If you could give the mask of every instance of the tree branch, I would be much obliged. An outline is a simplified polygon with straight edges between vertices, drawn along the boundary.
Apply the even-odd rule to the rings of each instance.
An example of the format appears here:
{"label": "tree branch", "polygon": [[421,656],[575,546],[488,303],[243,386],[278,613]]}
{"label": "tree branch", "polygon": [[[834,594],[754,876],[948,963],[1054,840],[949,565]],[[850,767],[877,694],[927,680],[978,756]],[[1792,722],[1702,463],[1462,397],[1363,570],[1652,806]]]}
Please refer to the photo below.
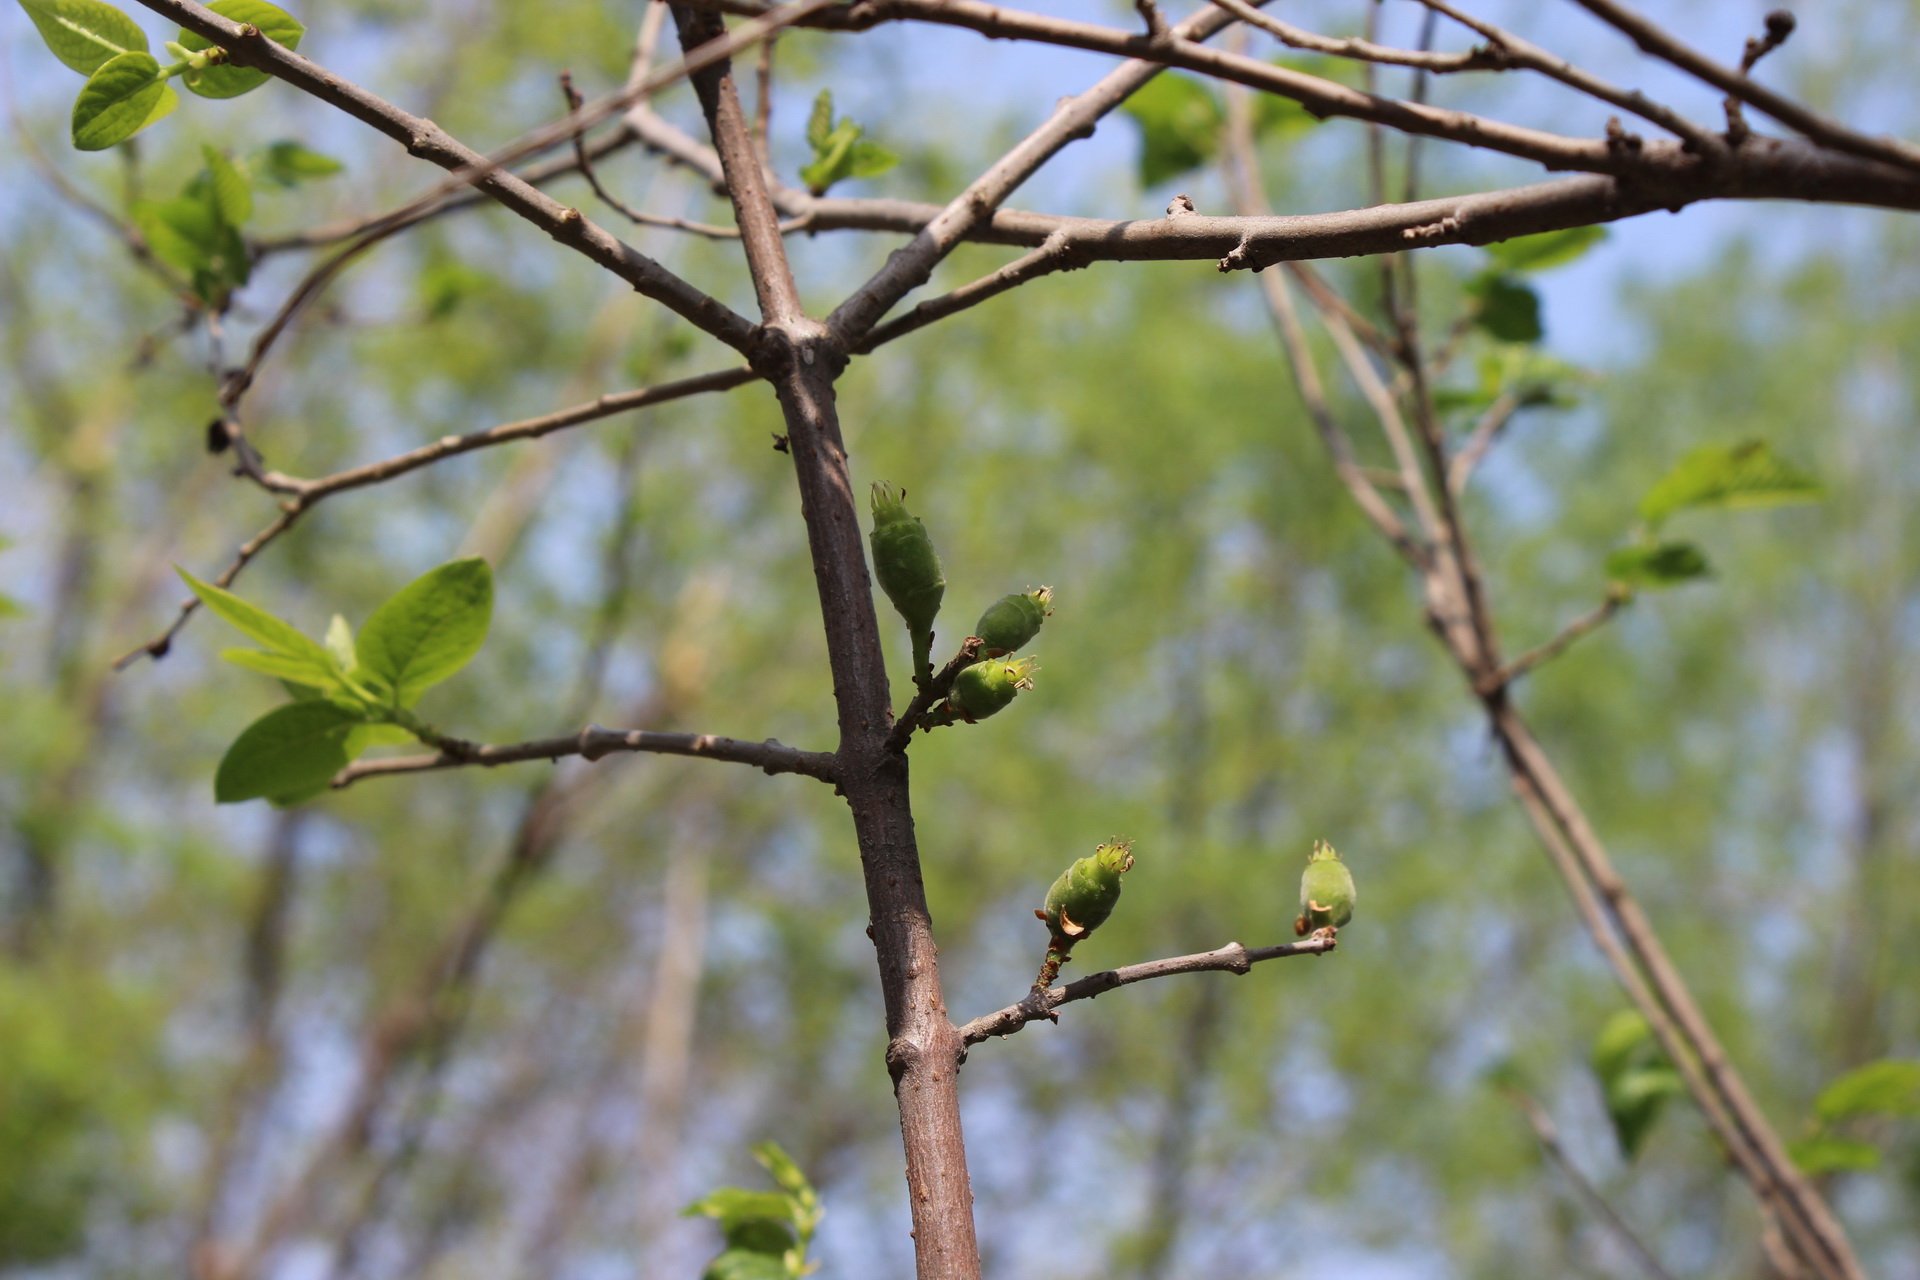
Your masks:
{"label": "tree branch", "polygon": [[959,1029],[965,1044],[970,1046],[991,1038],[1011,1035],[1029,1023],[1041,1019],[1054,1020],[1054,1011],[1064,1004],[1101,995],[1112,990],[1146,980],[1189,973],[1222,971],[1244,976],[1257,963],[1300,955],[1319,955],[1336,949],[1337,939],[1330,937],[1249,949],[1232,941],[1216,950],[1154,960],[1092,974],[1062,986],[1055,986],[994,1012],[972,1019]]}
{"label": "tree branch", "polygon": [[[409,153],[455,173],[568,247],[580,253],[729,346],[744,351],[753,334],[753,323],[589,220],[500,166],[510,160],[491,160],[463,144],[430,121],[415,116],[264,37],[255,26],[235,23],[190,0],[139,0],[145,6],[227,50],[232,64],[264,71],[341,110],[400,143]],[[438,190],[428,199],[437,204]]]}
{"label": "tree branch", "polygon": [[1535,668],[1556,657],[1580,639],[1601,627],[1632,599],[1631,591],[1617,586],[1610,590],[1600,605],[1570,622],[1549,640],[1506,663],[1488,682],[1487,691],[1505,687]]}
{"label": "tree branch", "polygon": [[[939,262],[1039,167],[1072,141],[1090,136],[1098,121],[1162,71],[1158,61],[1132,60],[1115,70],[1082,94],[1063,100],[1051,117],[996,162],[919,231],[908,245],[892,253],[883,268],[838,306],[827,319],[829,329],[851,346],[906,294],[926,282]],[[1147,39],[1155,50],[1215,33],[1231,23],[1231,17],[1209,8],[1185,20],[1160,39]]]}
{"label": "tree branch", "polygon": [[775,740],[752,741],[702,734],[608,729],[592,724],[578,733],[502,746],[477,744],[457,739],[438,739],[439,751],[434,754],[368,760],[350,764],[333,777],[330,786],[340,790],[366,778],[474,766],[489,768],[505,764],[543,759],[553,761],[577,755],[591,762],[621,751],[676,755],[747,764],[771,774],[795,773],[827,782],[838,782],[838,764],[833,754],[789,748]]}

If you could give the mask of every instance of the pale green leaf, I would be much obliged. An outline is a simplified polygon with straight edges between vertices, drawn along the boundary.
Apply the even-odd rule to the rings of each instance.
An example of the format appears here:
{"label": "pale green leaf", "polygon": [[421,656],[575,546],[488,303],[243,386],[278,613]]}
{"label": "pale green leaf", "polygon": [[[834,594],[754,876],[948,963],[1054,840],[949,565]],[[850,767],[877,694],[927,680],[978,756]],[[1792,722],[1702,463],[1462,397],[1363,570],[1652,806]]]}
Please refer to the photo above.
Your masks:
{"label": "pale green leaf", "polygon": [[321,691],[339,683],[330,665],[316,663],[310,658],[260,650],[235,648],[221,651],[221,658],[234,665],[265,674],[287,682]]}
{"label": "pale green leaf", "polygon": [[782,1256],[754,1249],[742,1248],[729,1248],[710,1262],[701,1274],[701,1280],[788,1280],[790,1273]]}
{"label": "pale green leaf", "polygon": [[899,163],[899,156],[888,148],[869,140],[858,140],[848,150],[845,167],[845,177],[857,179],[876,176],[895,168]]}
{"label": "pale green leaf", "polygon": [[343,615],[335,614],[330,621],[324,640],[324,647],[341,671],[351,674],[357,666],[357,656],[352,628]]}
{"label": "pale green leaf", "polygon": [[1710,445],[1692,451],[1647,492],[1640,505],[1641,517],[1653,527],[1682,509],[1709,507],[1755,507],[1817,501],[1823,490],[1815,477],[1775,455],[1764,441],[1752,440],[1731,445]]}
{"label": "pale green leaf", "polygon": [[683,1211],[683,1216],[703,1216],[716,1219],[725,1231],[740,1223],[757,1220],[792,1223],[796,1216],[796,1207],[792,1198],[784,1192],[755,1190],[731,1187],[718,1189],[687,1206]]}
{"label": "pale green leaf", "polygon": [[265,714],[240,734],[221,760],[215,779],[215,798],[218,803],[234,803],[262,797],[287,802],[317,793],[347,763],[346,740],[361,719],[326,699],[291,702]]}
{"label": "pale green leaf", "polygon": [[324,670],[328,665],[326,651],[291,625],[221,588],[200,580],[190,573],[176,566],[176,571],[209,610],[270,652],[308,660]]}
{"label": "pale green leaf", "polygon": [[401,706],[410,705],[425,689],[457,672],[476,654],[484,642],[490,622],[493,598],[491,570],[484,560],[470,558],[445,564],[416,580],[380,606],[365,623],[355,644],[360,667],[392,688]]}
{"label": "pale green leaf", "polygon": [[71,139],[76,149],[83,151],[104,150],[126,140],[154,121],[170,113],[178,99],[168,87],[155,58],[144,52],[127,52],[111,58],[92,73],[76,99],[71,118]]}
{"label": "pale green leaf", "polygon": [[1880,1150],[1870,1143],[1824,1134],[1789,1142],[1787,1148],[1789,1156],[1802,1172],[1812,1176],[1841,1172],[1870,1170],[1879,1166],[1881,1159]]}
{"label": "pale green leaf", "polygon": [[151,49],[146,34],[129,16],[101,0],[20,0],[22,6],[57,59],[73,70],[87,76],[118,55],[130,52],[146,53]]}
{"label": "pale green leaf", "polygon": [[209,188],[213,206],[221,220],[231,227],[240,228],[249,220],[253,207],[251,187],[246,176],[229,156],[211,146],[203,146],[203,154],[206,162]]}
{"label": "pale green leaf", "polygon": [[1497,272],[1486,272],[1469,282],[1466,290],[1478,300],[1473,323],[1499,341],[1514,343],[1535,343],[1544,336],[1539,298],[1533,288],[1516,277]]}
{"label": "pale green leaf", "polygon": [[1840,1077],[1822,1091],[1815,1103],[1815,1112],[1822,1121],[1830,1123],[1862,1115],[1920,1116],[1920,1061],[1884,1059],[1863,1066]]}
{"label": "pale green leaf", "polygon": [[1606,233],[1602,227],[1589,225],[1519,237],[1483,246],[1501,270],[1509,272],[1535,272],[1550,269],[1575,261],[1605,239]]}
{"label": "pale green leaf", "polygon": [[815,99],[808,120],[806,136],[809,147],[817,153],[826,150],[832,125],[832,95],[830,89],[822,89]]}
{"label": "pale green leaf", "polygon": [[[305,31],[304,25],[284,11],[264,0],[218,0],[209,7],[213,12],[238,23],[250,23],[270,39],[290,50],[296,49]],[[189,79],[188,88],[198,96],[213,99],[237,97],[263,84],[270,78],[267,73],[253,68],[223,64],[207,68]],[[211,42],[195,33],[182,30],[178,43],[195,53],[213,46]]]}
{"label": "pale green leaf", "polygon": [[344,167],[340,161],[312,150],[294,141],[280,139],[254,155],[253,166],[264,180],[282,188],[292,188],[301,182],[326,177],[343,171]]}

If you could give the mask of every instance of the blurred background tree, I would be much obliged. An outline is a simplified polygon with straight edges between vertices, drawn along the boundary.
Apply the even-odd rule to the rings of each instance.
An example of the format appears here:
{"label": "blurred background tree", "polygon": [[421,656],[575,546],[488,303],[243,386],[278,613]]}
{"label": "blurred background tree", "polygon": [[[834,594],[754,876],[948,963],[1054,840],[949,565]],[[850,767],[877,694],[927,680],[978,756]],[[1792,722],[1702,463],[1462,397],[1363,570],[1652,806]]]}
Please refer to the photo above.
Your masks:
{"label": "blurred background tree", "polygon": [[[209,141],[241,154],[289,139],[343,166],[283,189],[259,182],[249,234],[265,239],[390,206],[431,178],[351,122],[278,84],[217,115],[200,103],[118,151],[79,158],[62,139],[74,82],[6,12],[15,143],[1,158],[1,583],[0,853],[8,956],[0,965],[0,1270],[39,1275],[175,1275],[218,1268],[270,1221],[269,1276],[696,1275],[713,1231],[677,1213],[774,1137],[812,1174],[828,1210],[814,1252],[831,1276],[901,1276],[914,1267],[860,880],[842,812],[812,783],[654,756],[374,781],[293,811],[211,805],[210,776],[226,742],[279,697],[264,680],[215,667],[216,626],[198,619],[162,663],[109,667],[167,618],[174,562],[209,576],[274,511],[204,448],[215,379],[301,274],[299,254],[267,255],[214,326],[82,209],[173,196]],[[1142,987],[973,1052],[964,1097],[985,1272],[998,1276],[1630,1274],[1631,1248],[1541,1145],[1518,1095],[1554,1117],[1563,1154],[1674,1275],[1752,1275],[1762,1263],[1756,1214],[1693,1111],[1673,1105],[1630,1158],[1621,1151],[1589,1050],[1621,1000],[1516,809],[1483,720],[1421,628],[1405,569],[1339,492],[1249,281],[1193,264],[1130,264],[1053,277],[855,364],[839,388],[855,478],[904,485],[948,561],[950,621],[1024,585],[1055,585],[1039,687],[1002,718],[916,744],[917,822],[952,1010],[961,1019],[1019,996],[1041,948],[1031,911],[1060,867],[1115,831],[1137,843],[1125,904],[1067,973],[1287,934],[1306,846],[1331,837],[1363,882],[1362,913],[1331,958]],[[1641,493],[1692,448],[1760,438],[1821,477],[1826,501],[1745,519],[1698,518],[1715,576],[1641,601],[1518,689],[1766,1111],[1786,1136],[1862,1142],[1822,1179],[1871,1275],[1920,1275],[1920,1139],[1896,1103],[1819,1123],[1821,1091],[1864,1063],[1920,1058],[1920,894],[1920,548],[1915,225],[1894,213],[1769,204],[1624,221],[1578,263],[1536,277],[1565,406],[1521,415],[1483,467],[1467,511],[1514,636],[1542,637],[1597,600]],[[242,592],[315,633],[458,553],[492,561],[499,607],[475,670],[428,703],[436,721],[502,743],[596,721],[830,744],[831,685],[777,407],[753,386],[454,460],[314,509],[243,579]],[[301,314],[254,389],[254,441],[277,469],[316,476],[451,435],[712,367],[713,357],[626,288],[485,205],[383,243]],[[983,74],[974,35],[899,26],[872,40],[785,33],[768,138],[776,173],[796,180],[808,106],[822,87],[904,161],[854,191],[942,201],[1107,60],[1018,45]],[[484,149],[557,114],[559,69],[598,92],[627,76],[636,7],[346,3],[304,13],[307,52]],[[1895,134],[1920,129],[1899,51],[1920,34],[1910,5],[1828,8],[1767,66],[1811,103]],[[1179,189],[1208,212],[1231,204],[1206,155],[1164,157],[1149,112],[1111,122],[1020,193],[1023,206],[1153,219]],[[1363,204],[1365,130],[1337,121],[1263,132],[1268,198],[1287,211]],[[1712,119],[1715,97],[1573,15],[1511,7],[1512,25]],[[608,184],[651,212],[725,223],[726,200],[634,147],[600,165]],[[890,246],[830,235],[789,238],[808,303],[835,302]],[[641,228],[630,237],[743,308],[752,300],[736,244]],[[1422,257],[1425,302],[1438,317],[1488,260],[1464,246]],[[1430,183],[1467,191],[1527,166],[1429,149]],[[1444,86],[1450,105],[1524,111],[1546,91],[1507,79]],[[1730,51],[1762,24],[1747,4],[1683,22],[1702,46]],[[1005,252],[966,247],[938,273],[946,288],[993,269]],[[1360,6],[1319,4],[1299,19],[1348,33]],[[655,107],[699,135],[698,106],[681,86]],[[905,637],[883,616],[898,698],[908,689]],[[1376,279],[1364,262],[1327,275],[1363,299]],[[1411,44],[1421,11],[1393,4],[1381,20]],[[593,196],[572,176],[551,189],[592,213]]]}

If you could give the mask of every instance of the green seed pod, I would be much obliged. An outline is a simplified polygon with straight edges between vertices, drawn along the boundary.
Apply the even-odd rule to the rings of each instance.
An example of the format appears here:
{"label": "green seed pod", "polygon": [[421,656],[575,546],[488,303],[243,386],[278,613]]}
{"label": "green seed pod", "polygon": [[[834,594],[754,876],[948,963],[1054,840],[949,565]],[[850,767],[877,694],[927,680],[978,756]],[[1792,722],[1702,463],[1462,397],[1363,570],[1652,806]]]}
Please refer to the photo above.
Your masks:
{"label": "green seed pod", "polygon": [[1133,865],[1130,841],[1115,840],[1098,846],[1093,855],[1076,860],[1050,887],[1042,915],[1057,943],[1067,946],[1091,933],[1109,918],[1121,894],[1121,878]]}
{"label": "green seed pod", "polygon": [[1016,652],[1027,645],[1038,633],[1046,617],[1051,615],[1052,590],[1044,586],[1038,589],[1004,596],[985,611],[972,632],[983,641],[982,654],[987,657],[997,657]]}
{"label": "green seed pod", "polygon": [[1352,875],[1332,846],[1323,840],[1315,840],[1301,883],[1301,913],[1295,923],[1296,935],[1305,935],[1310,931],[1331,934],[1351,920],[1357,897],[1357,891]]}
{"label": "green seed pod", "polygon": [[1020,690],[1033,688],[1031,677],[1038,665],[1035,659],[997,658],[967,666],[957,676],[942,711],[949,723],[956,718],[971,722],[987,718],[1007,706]]}
{"label": "green seed pod", "polygon": [[870,539],[876,576],[884,592],[912,631],[929,631],[940,607],[946,584],[941,563],[923,523],[908,512],[903,501],[904,494],[877,482],[871,490],[871,507],[874,523]]}

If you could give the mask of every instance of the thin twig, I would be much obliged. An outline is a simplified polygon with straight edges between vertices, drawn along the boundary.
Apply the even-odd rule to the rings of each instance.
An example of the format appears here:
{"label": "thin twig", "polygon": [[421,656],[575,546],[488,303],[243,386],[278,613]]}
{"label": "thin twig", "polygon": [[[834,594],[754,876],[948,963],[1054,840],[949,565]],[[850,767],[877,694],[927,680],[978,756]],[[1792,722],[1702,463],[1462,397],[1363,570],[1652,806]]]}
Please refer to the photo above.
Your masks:
{"label": "thin twig", "polygon": [[1285,22],[1261,12],[1242,0],[1210,0],[1214,4],[1292,48],[1383,65],[1404,66],[1441,74],[1474,71],[1502,71],[1508,65],[1498,48],[1481,46],[1463,53],[1436,53],[1425,49],[1409,50],[1379,44],[1368,38],[1329,37]]}
{"label": "thin twig", "polygon": [[1571,621],[1549,640],[1534,648],[1521,654],[1501,667],[1487,683],[1488,690],[1504,688],[1542,664],[1552,660],[1580,639],[1603,626],[1632,599],[1631,592],[1622,587],[1612,588],[1600,605]]}
{"label": "thin twig", "polygon": [[830,783],[837,780],[837,760],[833,754],[790,748],[773,739],[750,741],[704,734],[608,729],[591,724],[579,733],[506,745],[482,745],[455,739],[440,739],[441,750],[433,754],[368,760],[352,763],[335,775],[330,785],[339,790],[367,778],[473,766],[490,768],[505,764],[545,759],[551,761],[577,755],[591,762],[618,752],[669,754],[747,764],[771,774],[796,773]]}
{"label": "thin twig", "polygon": [[884,744],[884,749],[889,752],[904,751],[914,732],[921,725],[930,709],[951,690],[952,684],[962,670],[978,661],[982,640],[978,637],[969,636],[956,653],[935,675],[929,684],[919,689],[894,724]]}
{"label": "thin twig", "polygon": [[1618,1211],[1576,1165],[1560,1140],[1556,1126],[1538,1101],[1519,1089],[1508,1088],[1503,1091],[1521,1112],[1532,1129],[1543,1152],[1574,1188],[1577,1196],[1611,1232],[1645,1273],[1654,1280],[1675,1280],[1653,1252]]}
{"label": "thin twig", "polygon": [[[382,482],[456,455],[519,440],[536,439],[549,433],[624,412],[697,394],[729,389],[754,381],[757,375],[744,367],[713,372],[637,390],[605,396],[555,412],[462,435],[452,435],[391,458],[310,480],[267,471],[260,482],[272,491],[289,494],[278,517],[237,549],[235,557],[214,580],[215,585],[227,587],[262,549],[287,531],[306,511],[333,494]],[[113,660],[113,670],[122,670],[142,657],[163,658],[180,629],[199,607],[197,596],[181,600],[175,618],[161,633]]]}
{"label": "thin twig", "polygon": [[1140,963],[1092,974],[1067,984],[1032,993],[1024,1000],[964,1023],[960,1029],[964,1043],[970,1046],[991,1038],[1011,1035],[1033,1020],[1053,1020],[1054,1011],[1065,1004],[1098,996],[1120,987],[1152,979],[1190,973],[1221,971],[1244,975],[1254,964],[1292,956],[1325,954],[1338,946],[1334,936],[1250,949],[1235,941],[1214,950]]}
{"label": "thin twig", "polygon": [[1454,454],[1447,471],[1447,486],[1456,495],[1463,493],[1474,471],[1520,406],[1520,397],[1511,390],[1501,392],[1476,423],[1462,447]]}

